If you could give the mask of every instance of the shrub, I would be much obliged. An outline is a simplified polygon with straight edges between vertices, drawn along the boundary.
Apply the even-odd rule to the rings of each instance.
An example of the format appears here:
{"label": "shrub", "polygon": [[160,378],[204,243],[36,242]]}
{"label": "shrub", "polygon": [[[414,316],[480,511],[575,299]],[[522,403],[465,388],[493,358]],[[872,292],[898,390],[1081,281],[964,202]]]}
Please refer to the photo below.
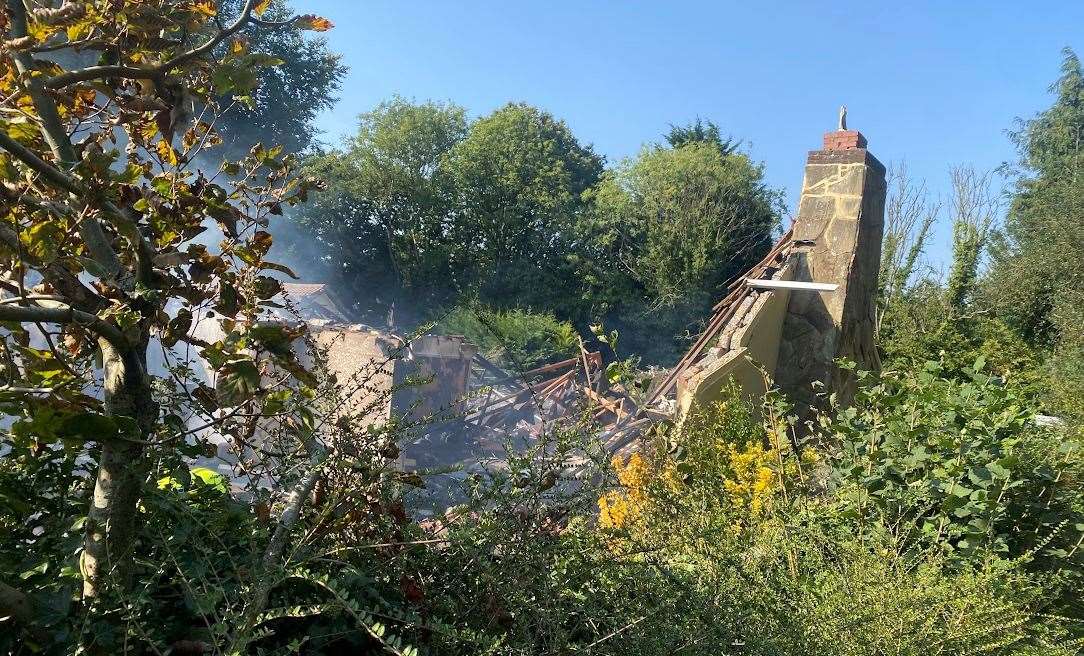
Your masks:
{"label": "shrub", "polygon": [[553,361],[569,357],[578,352],[577,333],[570,323],[558,320],[552,314],[538,313],[523,309],[500,310],[484,307],[458,306],[440,320],[439,329],[446,334],[462,335],[478,347],[486,357],[513,370],[525,370]]}
{"label": "shrub", "polygon": [[877,377],[867,375],[851,408],[821,418],[821,427],[832,468],[830,480],[835,503],[867,533],[888,531],[903,543],[916,541],[944,550],[947,559],[975,564],[991,558],[1026,559],[1030,570],[1053,572],[1077,582],[1084,566],[1084,555],[1078,547],[1084,534],[1084,462],[1081,443],[1068,435],[1035,426],[1033,408],[1001,379],[985,374],[981,359],[966,371],[968,380],[945,376],[941,363],[929,361],[922,370],[903,372],[888,371]]}

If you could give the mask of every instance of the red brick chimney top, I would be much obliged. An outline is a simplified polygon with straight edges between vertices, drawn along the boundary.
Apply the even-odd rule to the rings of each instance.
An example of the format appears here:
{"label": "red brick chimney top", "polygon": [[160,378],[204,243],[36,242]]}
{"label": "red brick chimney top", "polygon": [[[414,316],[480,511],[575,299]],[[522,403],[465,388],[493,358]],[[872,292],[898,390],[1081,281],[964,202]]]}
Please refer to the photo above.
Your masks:
{"label": "red brick chimney top", "polygon": [[851,130],[839,130],[825,133],[823,141],[823,150],[829,151],[836,150],[865,149],[867,145],[866,139],[859,131]]}

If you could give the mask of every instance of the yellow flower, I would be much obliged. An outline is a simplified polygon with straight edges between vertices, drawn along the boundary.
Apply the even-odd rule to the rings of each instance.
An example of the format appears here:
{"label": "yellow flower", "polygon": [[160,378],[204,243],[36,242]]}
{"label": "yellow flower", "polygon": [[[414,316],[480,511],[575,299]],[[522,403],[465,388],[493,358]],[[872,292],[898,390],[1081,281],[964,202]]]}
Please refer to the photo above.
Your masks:
{"label": "yellow flower", "polygon": [[652,470],[647,461],[638,453],[633,453],[625,463],[618,455],[614,457],[612,464],[624,489],[608,492],[599,498],[599,525],[604,528],[621,528],[641,515],[648,501],[646,488],[652,476]]}

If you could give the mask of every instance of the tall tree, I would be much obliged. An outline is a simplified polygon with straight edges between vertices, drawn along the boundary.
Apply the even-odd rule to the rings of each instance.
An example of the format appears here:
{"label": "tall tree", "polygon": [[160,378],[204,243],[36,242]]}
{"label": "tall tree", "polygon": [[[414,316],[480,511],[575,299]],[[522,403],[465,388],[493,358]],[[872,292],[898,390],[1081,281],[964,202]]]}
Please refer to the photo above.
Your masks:
{"label": "tall tree", "polygon": [[892,306],[903,299],[919,269],[919,260],[927,244],[931,230],[940,211],[940,205],[930,201],[924,182],[916,183],[908,176],[905,164],[892,165],[888,178],[889,188],[879,278],[877,327],[878,333],[885,315]]}
{"label": "tall tree", "polygon": [[312,159],[309,169],[328,185],[297,217],[301,225],[312,228],[339,267],[340,280],[358,299],[360,307],[373,306],[382,311],[397,298],[403,311],[413,305],[425,311],[465,296],[482,295],[482,300],[499,307],[535,307],[568,315],[570,299],[576,299],[570,262],[572,223],[582,207],[582,193],[599,179],[602,159],[577,141],[565,124],[547,113],[526,105],[509,105],[468,125],[463,108],[451,104],[413,103],[397,97],[362,115],[358,133],[340,150]]}
{"label": "tall tree", "polygon": [[1060,76],[1050,88],[1057,95],[1053,105],[1030,120],[1022,122],[1013,136],[1019,150],[1023,172],[1011,203],[1003,234],[994,244],[992,269],[985,283],[987,297],[996,309],[1027,341],[1052,351],[1048,391],[1055,411],[1084,419],[1084,270],[1079,256],[1084,250],[1084,70],[1075,52],[1065,49]]}
{"label": "tall tree", "polygon": [[416,103],[396,97],[361,115],[357,133],[343,144],[343,148],[311,159],[307,165],[312,175],[326,182],[326,188],[296,215],[298,224],[313,231],[325,250],[327,260],[337,265],[330,268],[347,296],[354,299],[358,310],[375,310],[382,315],[391,304],[407,295],[420,306],[442,298],[452,280],[447,223],[455,219],[452,210],[452,183],[443,166],[443,158],[467,133],[465,110],[455,105],[430,102]]}
{"label": "tall tree", "polygon": [[981,260],[987,245],[989,234],[1000,208],[999,195],[993,190],[991,172],[977,172],[973,167],[954,167],[950,173],[952,187],[951,206],[953,226],[953,247],[951,268],[946,283],[947,302],[954,314],[959,315],[973,296],[978,279]]}
{"label": "tall tree", "polygon": [[724,156],[730,154],[738,149],[739,144],[729,137],[723,137],[720,129],[717,124],[710,120],[705,121],[698,117],[694,121],[686,125],[680,126],[672,124],[664,137],[670,147],[675,148],[692,143],[705,143],[715,145]]}
{"label": "tall tree", "polygon": [[1030,120],[1022,121],[1012,136],[1018,147],[1023,174],[1018,181],[1003,231],[993,250],[993,267],[988,281],[990,296],[1001,314],[1030,341],[1053,345],[1058,341],[1060,332],[1081,325],[1073,311],[1084,299],[1079,294],[1084,287],[1084,267],[1079,266],[1079,254],[1084,246],[1084,72],[1077,54],[1066,48],[1059,77],[1049,90],[1057,95],[1053,105]]}
{"label": "tall tree", "polygon": [[566,318],[577,300],[574,285],[572,230],[583,207],[583,194],[598,181],[603,169],[603,160],[593,149],[580,143],[568,126],[548,113],[525,104],[509,104],[473,123],[466,138],[450,150],[443,164],[455,187],[455,205],[449,235],[456,249],[451,255],[453,268],[467,285],[478,289],[484,300],[499,307],[517,306],[556,311]]}
{"label": "tall tree", "polygon": [[[272,22],[261,16],[268,2],[248,0],[231,21],[217,16],[214,3],[168,0],[152,3],[66,2],[56,9],[21,0],[7,0],[0,22],[6,38],[0,61],[0,90],[6,102],[0,124],[0,252],[0,319],[3,323],[3,411],[15,419],[3,445],[15,454],[53,452],[66,444],[89,463],[93,485],[87,492],[81,565],[85,608],[112,592],[124,594],[130,584],[138,510],[151,454],[176,453],[186,445],[184,426],[166,400],[185,395],[187,412],[206,418],[223,434],[243,439],[242,426],[217,419],[221,407],[257,417],[265,400],[258,354],[272,352],[280,365],[305,375],[283,344],[289,336],[259,323],[262,304],[279,286],[262,272],[283,267],[264,260],[273,239],[263,228],[270,217],[304,197],[308,183],[292,174],[291,160],[276,149],[257,149],[240,163],[226,163],[216,176],[192,170],[190,162],[221,139],[211,125],[220,99],[252,94],[261,67],[275,63],[264,54],[251,51],[241,32],[254,26],[277,30],[329,29],[329,21],[309,14]],[[148,351],[153,339],[165,345],[194,340],[189,331],[193,318],[212,309],[231,334],[217,343],[195,341],[213,370],[216,388],[193,380],[184,385],[156,378],[148,370]],[[102,64],[67,69],[38,57],[63,47],[93,54]],[[220,254],[192,241],[210,223],[217,223],[226,237]],[[7,585],[0,587],[0,615],[16,614],[28,598]],[[115,653],[115,648],[98,642],[90,650]],[[123,153],[116,147],[121,132],[127,143]],[[192,116],[195,107],[207,107],[201,118]]]}
{"label": "tall tree", "polygon": [[[341,61],[341,56],[329,49],[326,39],[287,29],[270,29],[256,25],[248,25],[239,32],[250,51],[263,53],[280,63],[255,72],[259,83],[251,92],[236,99],[236,104],[220,117],[215,126],[225,140],[224,149],[217,154],[222,157],[241,157],[256,143],[280,145],[291,154],[305,152],[315,145],[319,133],[313,123],[320,112],[331,108],[347,70]],[[262,15],[266,22],[283,22],[293,15],[286,0],[273,0]],[[244,0],[221,0],[218,12],[223,21],[233,19],[243,10]]]}
{"label": "tall tree", "polygon": [[[763,180],[763,170],[742,153],[725,154],[715,141],[694,141],[675,148],[647,148],[635,159],[626,161],[608,173],[592,196],[593,209],[584,241],[592,247],[590,258],[596,264],[597,296],[615,316],[623,316],[627,332],[642,332],[649,352],[664,347],[655,358],[665,359],[675,347],[674,337],[701,319],[723,290],[724,283],[759,260],[770,246],[773,230],[778,226],[782,200],[780,191],[769,189]],[[641,315],[641,321],[628,321],[632,315]]]}

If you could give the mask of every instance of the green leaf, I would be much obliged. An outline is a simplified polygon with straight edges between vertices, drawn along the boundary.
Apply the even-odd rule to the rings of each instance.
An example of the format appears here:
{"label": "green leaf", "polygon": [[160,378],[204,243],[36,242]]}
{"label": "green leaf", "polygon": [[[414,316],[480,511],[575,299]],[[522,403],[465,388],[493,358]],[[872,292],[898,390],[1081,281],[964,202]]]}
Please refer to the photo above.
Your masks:
{"label": "green leaf", "polygon": [[260,375],[255,362],[247,358],[237,358],[227,362],[218,372],[215,390],[218,399],[222,405],[227,406],[237,405],[252,398],[259,389],[260,381]]}
{"label": "green leaf", "polygon": [[60,243],[64,236],[63,230],[52,219],[31,225],[27,230],[20,233],[20,239],[26,253],[44,264],[51,263],[56,259]]}

